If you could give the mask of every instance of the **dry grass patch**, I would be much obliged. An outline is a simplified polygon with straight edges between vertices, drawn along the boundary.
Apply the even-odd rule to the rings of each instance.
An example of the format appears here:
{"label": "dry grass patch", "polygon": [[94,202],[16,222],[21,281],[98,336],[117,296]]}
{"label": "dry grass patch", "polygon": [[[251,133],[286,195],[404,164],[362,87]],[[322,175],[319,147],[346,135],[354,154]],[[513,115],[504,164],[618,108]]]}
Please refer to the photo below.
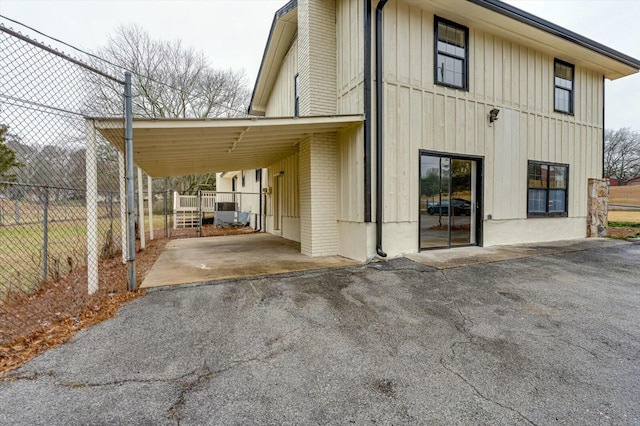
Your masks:
{"label": "dry grass patch", "polygon": [[613,210],[609,210],[608,215],[608,222],[615,222],[640,223],[640,211],[635,211]]}

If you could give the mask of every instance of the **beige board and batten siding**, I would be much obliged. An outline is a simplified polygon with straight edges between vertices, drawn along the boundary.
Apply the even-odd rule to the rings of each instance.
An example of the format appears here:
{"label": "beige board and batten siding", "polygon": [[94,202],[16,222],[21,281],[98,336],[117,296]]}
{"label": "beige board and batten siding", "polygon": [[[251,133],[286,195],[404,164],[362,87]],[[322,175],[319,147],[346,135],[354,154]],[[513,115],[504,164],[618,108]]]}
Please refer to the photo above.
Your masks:
{"label": "beige board and batten siding", "polygon": [[[281,218],[281,228],[279,233],[282,237],[299,242],[300,238],[300,226],[298,180],[298,154],[293,155],[267,167],[267,176],[263,176],[263,185],[271,191],[267,196],[266,226],[267,232],[274,232],[275,183],[275,179],[279,179],[282,203],[280,214]],[[294,103],[294,78],[298,71],[298,42],[295,38],[283,60],[275,82],[267,103],[265,117],[293,117],[295,112]]]}
{"label": "beige board and batten siding", "polygon": [[[359,126],[338,134],[338,163],[337,167],[338,197],[338,205],[337,214],[339,234],[339,254],[363,261],[375,254],[375,223],[364,223],[364,126]],[[337,68],[337,106],[338,114],[364,114],[364,0],[336,0]],[[372,173],[372,188],[375,196],[375,175]],[[372,208],[372,219],[375,220],[375,208]],[[375,165],[375,152],[371,163]]]}
{"label": "beige board and batten siding", "polygon": [[[363,114],[364,47],[363,32],[363,0],[336,0],[337,68],[337,102],[338,114]],[[341,133],[338,137],[338,220],[342,222],[364,222],[364,148],[363,144],[364,132],[363,125]]]}
{"label": "beige board and batten siding", "polygon": [[[405,235],[404,241],[386,239],[388,251],[400,253],[417,250],[419,151],[426,150],[483,157],[485,162],[484,191],[484,215],[491,214],[494,220],[484,222],[484,245],[583,237],[585,233],[587,179],[601,175],[600,157],[602,146],[603,76],[578,65],[575,69],[575,116],[554,112],[554,57],[469,26],[469,91],[450,89],[434,84],[434,12],[398,2],[390,2],[384,10],[384,221],[391,224],[384,235]],[[568,219],[527,219],[527,160],[536,160],[570,164]],[[501,110],[499,120],[490,127],[487,114],[494,106]]]}
{"label": "beige board and batten siding", "polygon": [[295,99],[294,80],[295,76],[298,72],[298,42],[296,37],[290,48],[283,61],[267,104],[265,116],[270,117],[293,117],[295,112],[294,103]]}
{"label": "beige board and batten siding", "polygon": [[267,210],[266,215],[267,231],[273,233],[274,231],[274,203],[276,202],[275,183],[275,179],[279,179],[279,184],[278,188],[281,192],[281,207],[280,211],[281,219],[281,226],[280,235],[285,238],[295,241],[300,242],[300,213],[299,190],[299,180],[298,161],[299,153],[275,163],[268,167],[267,171],[268,177],[262,181],[266,188],[270,188],[270,192],[267,197]]}

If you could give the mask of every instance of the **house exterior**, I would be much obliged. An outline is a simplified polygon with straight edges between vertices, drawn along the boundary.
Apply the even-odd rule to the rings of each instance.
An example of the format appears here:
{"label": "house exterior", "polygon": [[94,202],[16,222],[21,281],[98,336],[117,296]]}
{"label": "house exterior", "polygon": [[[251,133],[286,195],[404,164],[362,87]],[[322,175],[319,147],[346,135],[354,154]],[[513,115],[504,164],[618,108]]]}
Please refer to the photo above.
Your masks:
{"label": "house exterior", "polygon": [[632,178],[625,180],[623,184],[623,185],[630,186],[640,186],[640,176]]}
{"label": "house exterior", "polygon": [[363,261],[378,254],[394,256],[433,248],[537,242],[586,237],[588,179],[603,176],[604,81],[636,73],[640,68],[639,61],[496,0],[397,0],[385,1],[349,0],[293,0],[276,13],[249,109],[251,115],[270,117],[303,117],[363,114],[365,123],[336,132],[312,135],[298,142],[298,152],[266,167],[262,173],[264,189],[268,192],[265,230],[301,242],[302,252],[311,256],[337,254]]}

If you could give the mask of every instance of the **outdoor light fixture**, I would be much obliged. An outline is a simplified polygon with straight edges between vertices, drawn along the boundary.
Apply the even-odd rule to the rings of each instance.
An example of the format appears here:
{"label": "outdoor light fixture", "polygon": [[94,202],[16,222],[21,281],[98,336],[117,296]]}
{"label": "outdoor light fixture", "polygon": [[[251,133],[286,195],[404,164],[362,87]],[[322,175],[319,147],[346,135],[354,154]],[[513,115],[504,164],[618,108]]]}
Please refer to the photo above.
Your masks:
{"label": "outdoor light fixture", "polygon": [[498,117],[500,110],[496,108],[493,108],[490,112],[489,120],[491,124],[492,123],[498,120]]}

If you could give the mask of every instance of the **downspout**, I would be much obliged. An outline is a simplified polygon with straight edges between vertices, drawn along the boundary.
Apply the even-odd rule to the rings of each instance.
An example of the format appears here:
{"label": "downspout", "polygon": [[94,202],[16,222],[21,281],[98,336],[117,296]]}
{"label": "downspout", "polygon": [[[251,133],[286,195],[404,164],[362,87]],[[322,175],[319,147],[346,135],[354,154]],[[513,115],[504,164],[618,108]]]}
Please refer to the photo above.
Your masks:
{"label": "downspout", "polygon": [[383,59],[382,45],[383,25],[383,9],[388,0],[379,0],[376,10],[376,252],[381,257],[386,257],[387,255],[382,248],[382,200],[383,190],[382,186],[383,182],[382,176],[383,168],[383,138],[382,134],[383,128],[383,106],[382,102],[383,94],[382,95],[383,87],[382,81],[383,77],[382,67]]}
{"label": "downspout", "polygon": [[363,82],[364,94],[364,114],[365,118],[364,127],[364,222],[368,223],[371,222],[371,199],[372,195],[371,168],[371,129],[372,117],[371,113],[372,109],[371,91],[372,69],[371,57],[372,41],[371,32],[372,28],[371,15],[371,0],[364,0],[364,78]]}
{"label": "downspout", "polygon": [[602,146],[602,178],[605,179],[605,150],[606,146],[605,141],[606,134],[605,119],[605,89],[606,79],[603,74],[603,96],[602,100],[603,104],[602,111],[602,139],[603,137]]}
{"label": "downspout", "polygon": [[262,196],[266,197],[263,193],[263,181],[262,177],[263,173],[263,169],[260,169],[259,184],[259,210],[260,226],[257,232],[261,232],[263,227],[263,212],[262,203],[263,205]]}

